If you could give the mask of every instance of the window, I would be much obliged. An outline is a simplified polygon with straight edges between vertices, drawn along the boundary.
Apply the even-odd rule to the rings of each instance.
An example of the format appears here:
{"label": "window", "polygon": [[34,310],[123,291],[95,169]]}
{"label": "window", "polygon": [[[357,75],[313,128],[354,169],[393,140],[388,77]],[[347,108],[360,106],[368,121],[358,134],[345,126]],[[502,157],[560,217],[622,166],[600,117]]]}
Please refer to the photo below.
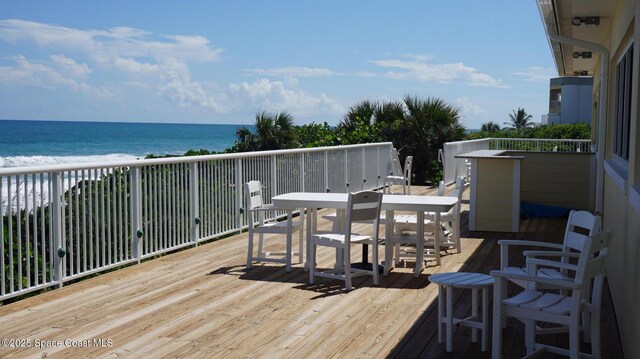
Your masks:
{"label": "window", "polygon": [[614,141],[613,152],[624,160],[628,160],[629,156],[629,142],[631,102],[631,87],[632,75],[633,53],[633,44],[631,44],[626,52],[621,58],[616,66],[616,83],[615,116]]}

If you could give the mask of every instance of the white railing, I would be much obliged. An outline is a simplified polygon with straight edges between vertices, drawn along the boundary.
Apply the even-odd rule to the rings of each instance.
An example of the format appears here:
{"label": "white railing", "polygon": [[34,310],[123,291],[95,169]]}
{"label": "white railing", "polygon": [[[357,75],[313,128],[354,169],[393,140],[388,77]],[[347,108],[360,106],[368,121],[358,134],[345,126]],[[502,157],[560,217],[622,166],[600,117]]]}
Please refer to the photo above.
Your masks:
{"label": "white railing", "polygon": [[198,243],[242,230],[247,222],[242,210],[243,202],[242,184],[255,179],[262,181],[265,198],[292,191],[323,192],[343,192],[382,187],[383,178],[393,171],[392,143],[345,146],[130,161],[114,163],[90,163],[78,165],[44,166],[0,169],[0,301],[49,286],[62,286],[64,282]]}
{"label": "white railing", "polygon": [[454,182],[457,176],[467,176],[467,164],[464,159],[456,159],[455,156],[461,154],[477,150],[485,149],[498,150],[548,152],[592,152],[591,145],[591,141],[587,139],[540,139],[518,138],[485,138],[485,139],[451,142],[445,142],[441,159],[443,166],[444,182],[449,183]]}
{"label": "white railing", "polygon": [[445,143],[441,160],[443,164],[443,179],[447,184],[455,182],[455,180],[458,176],[467,177],[467,166],[465,160],[455,158],[456,155],[484,149],[489,149],[490,139],[480,139],[476,140],[449,142]]}
{"label": "white railing", "polygon": [[519,151],[552,152],[591,152],[591,141],[588,139],[541,139],[519,138],[491,138],[490,149],[500,150]]}

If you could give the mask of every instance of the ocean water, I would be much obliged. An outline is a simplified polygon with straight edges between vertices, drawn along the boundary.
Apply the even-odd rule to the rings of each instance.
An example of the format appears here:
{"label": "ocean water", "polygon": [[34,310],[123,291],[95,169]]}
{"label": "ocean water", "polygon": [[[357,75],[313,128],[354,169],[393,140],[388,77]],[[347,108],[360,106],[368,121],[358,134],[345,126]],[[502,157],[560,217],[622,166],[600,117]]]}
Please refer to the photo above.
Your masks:
{"label": "ocean water", "polygon": [[235,140],[235,132],[239,125],[166,124],[144,123],[71,122],[67,121],[40,121],[0,120],[0,167],[12,167],[86,162],[127,160],[144,157],[149,154],[159,155],[174,154],[182,154],[190,150],[206,149],[210,151],[221,151],[232,146]]}

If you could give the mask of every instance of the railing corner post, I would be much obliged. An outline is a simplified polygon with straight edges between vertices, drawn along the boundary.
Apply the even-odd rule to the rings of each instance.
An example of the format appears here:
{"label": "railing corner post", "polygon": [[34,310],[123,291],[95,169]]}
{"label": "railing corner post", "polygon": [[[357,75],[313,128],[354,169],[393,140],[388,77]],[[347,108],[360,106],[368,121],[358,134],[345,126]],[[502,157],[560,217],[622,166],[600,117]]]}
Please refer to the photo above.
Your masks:
{"label": "railing corner post", "polygon": [[242,159],[238,158],[235,161],[235,181],[236,199],[235,197],[236,203],[236,210],[234,211],[237,215],[236,216],[236,226],[238,233],[242,233],[242,228],[243,224],[242,220],[242,216],[240,213],[240,208],[242,208],[242,193],[243,189],[242,176]]}
{"label": "railing corner post", "polygon": [[198,167],[197,162],[191,162],[189,165],[189,191],[190,199],[189,203],[190,223],[190,240],[196,247],[199,236],[199,226],[200,222],[199,205],[199,178]]}
{"label": "railing corner post", "polygon": [[144,232],[141,227],[142,223],[142,202],[141,171],[140,167],[135,166],[130,168],[129,175],[130,173],[131,193],[130,197],[131,219],[130,231],[132,240],[131,243],[131,251],[133,259],[137,259],[139,263],[142,256],[142,247]]}
{"label": "railing corner post", "polygon": [[64,245],[64,240],[62,237],[62,210],[61,175],[60,171],[51,173],[52,181],[52,190],[51,201],[52,210],[51,214],[52,228],[52,239],[54,252],[53,257],[54,264],[53,269],[53,278],[60,288],[63,288],[64,276],[64,259],[66,252]]}

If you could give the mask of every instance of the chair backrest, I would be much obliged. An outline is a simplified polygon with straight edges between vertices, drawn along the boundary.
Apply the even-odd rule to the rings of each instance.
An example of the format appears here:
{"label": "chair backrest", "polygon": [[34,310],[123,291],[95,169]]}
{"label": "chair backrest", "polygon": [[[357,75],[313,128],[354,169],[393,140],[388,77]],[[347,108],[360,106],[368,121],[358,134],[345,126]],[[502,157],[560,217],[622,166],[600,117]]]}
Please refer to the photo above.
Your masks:
{"label": "chair backrest", "polygon": [[359,191],[361,192],[349,193],[346,212],[345,233],[348,239],[351,233],[351,227],[354,222],[373,221],[374,227],[374,236],[377,237],[377,235],[381,205],[383,194],[375,191]]}
{"label": "chair backrest", "polygon": [[592,288],[591,293],[583,293],[583,298],[589,298],[591,295],[591,301],[600,302],[601,293],[605,274],[605,262],[608,252],[609,241],[611,236],[609,231],[600,231],[600,232],[584,238],[580,252],[580,256],[578,260],[576,273],[573,281],[582,285],[585,290]]}
{"label": "chair backrest", "polygon": [[249,210],[260,207],[264,205],[261,185],[260,181],[255,180],[245,183],[244,187],[246,199],[246,204],[247,210]]}
{"label": "chair backrest", "polygon": [[601,225],[601,217],[593,214],[587,211],[580,211],[572,210],[569,215],[565,232],[563,244],[563,251],[573,250],[575,251],[579,251],[585,236],[590,236],[600,231]]}
{"label": "chair backrest", "polygon": [[407,156],[405,160],[404,169],[404,176],[407,180],[411,181],[412,167],[413,156]]}
{"label": "chair backrest", "polygon": [[[610,239],[610,231],[602,231],[589,236],[583,236],[579,243],[578,250],[580,254],[573,270],[574,275],[569,275],[570,280],[577,286],[572,292],[572,297],[571,311],[575,313],[579,313],[582,304],[585,299],[592,303],[597,303],[599,308],[605,273],[605,262],[608,252],[608,247]],[[531,264],[528,265],[528,271],[533,272],[534,268],[529,267]]]}
{"label": "chair backrest", "polygon": [[456,179],[455,196],[457,197],[458,201],[452,210],[456,212],[453,212],[459,214],[461,209],[463,192],[464,192],[464,187],[465,181],[463,177],[459,176]]}

